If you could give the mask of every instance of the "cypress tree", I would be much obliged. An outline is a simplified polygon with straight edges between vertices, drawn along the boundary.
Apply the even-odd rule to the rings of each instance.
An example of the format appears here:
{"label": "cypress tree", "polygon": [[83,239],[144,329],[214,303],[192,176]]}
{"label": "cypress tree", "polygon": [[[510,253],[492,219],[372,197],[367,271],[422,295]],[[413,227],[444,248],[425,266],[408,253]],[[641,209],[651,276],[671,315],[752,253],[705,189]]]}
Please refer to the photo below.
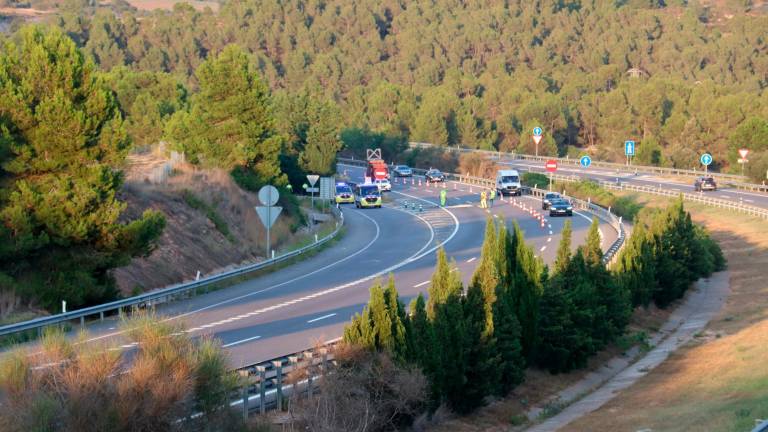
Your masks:
{"label": "cypress tree", "polygon": [[532,248],[525,243],[524,236],[518,224],[516,222],[513,227],[515,250],[515,266],[512,274],[514,281],[512,285],[513,291],[511,296],[521,328],[521,341],[525,358],[531,360],[535,348],[537,333],[536,329],[539,298],[542,292],[543,263],[536,256]]}
{"label": "cypress tree", "polygon": [[578,346],[577,333],[571,317],[573,312],[573,304],[564,289],[564,275],[557,274],[547,283],[540,301],[540,310],[538,318],[539,339],[536,352],[536,362],[539,366],[548,370],[552,373],[565,372],[571,370],[574,364],[571,350]]}
{"label": "cypress tree", "polygon": [[586,263],[590,265],[597,265],[602,261],[603,253],[600,244],[601,244],[599,230],[599,220],[594,216],[587,235],[583,253]]}
{"label": "cypress tree", "polygon": [[464,391],[466,383],[466,371],[468,366],[467,353],[467,340],[464,316],[460,292],[453,292],[443,302],[435,305],[433,324],[436,345],[440,347],[439,356],[436,363],[434,389],[438,400],[434,403],[447,402],[452,409],[460,410],[464,403],[465,396]]}
{"label": "cypress tree", "polygon": [[392,331],[393,325],[390,313],[385,298],[384,291],[378,281],[370,288],[370,298],[368,306],[370,312],[371,324],[374,333],[375,347],[378,350],[385,350],[393,354],[395,346],[395,339]]}
{"label": "cypress tree", "polygon": [[638,220],[634,225],[633,231],[625,246],[619,256],[614,271],[615,276],[630,294],[633,306],[642,306],[647,307],[651,299],[655,279],[652,246],[644,224]]}
{"label": "cypress tree", "polygon": [[428,292],[427,308],[427,312],[430,319],[434,318],[434,308],[436,304],[444,303],[447,298],[452,294],[456,293],[461,294],[462,289],[460,279],[457,279],[455,274],[450,271],[451,269],[447,257],[442,247],[437,250],[437,261]]}
{"label": "cypress tree", "polygon": [[525,359],[523,355],[521,341],[521,328],[514,309],[508,289],[500,285],[499,290],[494,308],[495,332],[497,348],[500,363],[498,392],[499,396],[505,396],[518,384],[522,382],[525,366]]}
{"label": "cypress tree", "polygon": [[563,289],[566,293],[568,300],[572,305],[571,311],[572,331],[573,335],[571,339],[569,368],[582,367],[586,364],[586,360],[596,351],[597,344],[593,335],[603,331],[597,329],[604,324],[600,322],[605,315],[604,308],[599,303],[594,285],[587,276],[588,268],[584,256],[583,247],[579,247],[570,261],[568,268],[562,278]]}
{"label": "cypress tree", "polygon": [[432,326],[428,319],[426,311],[426,302],[423,295],[421,293],[413,300],[410,305],[410,316],[407,336],[409,359],[421,367],[432,382],[433,380],[436,357],[440,350],[440,346],[436,345]]}
{"label": "cypress tree", "polygon": [[404,304],[399,300],[398,293],[395,286],[394,276],[390,273],[387,287],[384,292],[384,299],[387,312],[391,326],[390,332],[392,341],[391,353],[399,360],[405,360],[407,355],[406,327],[407,317]]}
{"label": "cypress tree", "polygon": [[567,220],[564,224],[561,234],[561,241],[560,241],[554,265],[554,272],[559,273],[563,272],[567,268],[572,254],[571,251],[572,224],[570,220]]}

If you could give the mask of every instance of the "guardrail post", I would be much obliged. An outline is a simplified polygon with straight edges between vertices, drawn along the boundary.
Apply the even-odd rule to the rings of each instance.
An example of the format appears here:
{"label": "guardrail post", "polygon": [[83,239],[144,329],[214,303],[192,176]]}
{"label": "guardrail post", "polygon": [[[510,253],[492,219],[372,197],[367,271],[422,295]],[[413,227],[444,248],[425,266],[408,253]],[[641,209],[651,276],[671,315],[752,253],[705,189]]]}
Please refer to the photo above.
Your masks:
{"label": "guardrail post", "polygon": [[84,316],[81,316],[80,319],[80,326],[82,329],[85,325],[85,321]]}
{"label": "guardrail post", "polygon": [[304,352],[304,356],[307,362],[307,394],[309,399],[311,399],[313,394],[313,373],[312,369],[313,363],[313,352]]}
{"label": "guardrail post", "polygon": [[103,322],[104,320],[104,313],[102,310],[99,314],[100,318],[100,321]]}
{"label": "guardrail post", "polygon": [[[294,376],[296,377],[296,381],[291,385],[291,392],[290,394],[292,398],[298,398],[299,394],[298,393],[298,385],[300,381],[300,374],[297,373],[300,366],[299,361],[299,357],[294,355],[288,357],[289,361],[289,366],[291,367],[291,371],[294,372]],[[290,405],[290,399],[289,402]]]}
{"label": "guardrail post", "polygon": [[322,376],[326,375],[327,369],[327,357],[328,355],[327,348],[320,348],[321,357],[320,374]]}
{"label": "guardrail post", "polygon": [[247,422],[249,411],[248,402],[249,404],[248,391],[249,384],[248,380],[249,372],[246,370],[240,370],[239,372],[240,376],[244,379],[244,383],[241,390],[242,396],[242,401],[243,419]]}
{"label": "guardrail post", "polygon": [[272,362],[275,368],[276,376],[276,402],[278,410],[282,411],[282,399],[283,395],[282,382],[282,361],[278,360]]}
{"label": "guardrail post", "polygon": [[264,414],[266,410],[266,387],[265,389],[266,381],[266,366],[256,366],[256,370],[259,374],[259,392],[260,396],[259,400],[260,406],[260,413]]}

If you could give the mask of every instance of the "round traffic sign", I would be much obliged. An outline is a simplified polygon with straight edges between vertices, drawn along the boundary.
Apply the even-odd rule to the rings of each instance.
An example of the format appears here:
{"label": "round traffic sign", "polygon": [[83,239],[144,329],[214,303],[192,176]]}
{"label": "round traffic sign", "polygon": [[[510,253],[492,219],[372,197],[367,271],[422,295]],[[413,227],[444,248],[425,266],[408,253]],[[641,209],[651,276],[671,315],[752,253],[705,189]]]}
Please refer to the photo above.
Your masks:
{"label": "round traffic sign", "polygon": [[541,127],[534,127],[533,130],[533,136],[541,136],[543,131]]}
{"label": "round traffic sign", "polygon": [[265,206],[273,206],[277,203],[279,196],[279,192],[274,186],[270,185],[266,185],[261,188],[258,193],[258,197],[260,202]]}
{"label": "round traffic sign", "polygon": [[703,153],[700,158],[700,162],[704,165],[707,166],[711,164],[713,160],[712,155],[708,153]]}
{"label": "round traffic sign", "polygon": [[585,155],[580,158],[580,164],[585,168],[590,166],[591,164],[591,158],[587,155]]}
{"label": "round traffic sign", "polygon": [[557,161],[553,160],[548,160],[545,165],[546,170],[549,172],[555,172],[557,168]]}

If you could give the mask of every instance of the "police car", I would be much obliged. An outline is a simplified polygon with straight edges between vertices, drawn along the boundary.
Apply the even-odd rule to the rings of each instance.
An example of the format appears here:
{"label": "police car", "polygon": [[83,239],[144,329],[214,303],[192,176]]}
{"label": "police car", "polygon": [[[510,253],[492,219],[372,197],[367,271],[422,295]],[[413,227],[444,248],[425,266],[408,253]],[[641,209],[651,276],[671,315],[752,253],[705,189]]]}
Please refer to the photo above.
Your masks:
{"label": "police car", "polygon": [[340,182],[336,184],[335,202],[338,204],[349,203],[354,203],[355,201],[352,188],[348,183]]}

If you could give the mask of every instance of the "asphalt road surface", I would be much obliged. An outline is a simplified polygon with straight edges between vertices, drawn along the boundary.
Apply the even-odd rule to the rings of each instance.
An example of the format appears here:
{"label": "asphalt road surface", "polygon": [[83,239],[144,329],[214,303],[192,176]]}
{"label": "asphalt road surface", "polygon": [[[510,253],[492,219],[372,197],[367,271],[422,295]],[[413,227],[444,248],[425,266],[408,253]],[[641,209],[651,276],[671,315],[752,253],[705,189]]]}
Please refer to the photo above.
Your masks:
{"label": "asphalt road surface", "polygon": [[[359,210],[350,205],[343,207],[346,231],[342,239],[318,254],[296,264],[221,290],[157,307],[157,312],[166,319],[183,322],[191,335],[217,337],[230,352],[232,367],[241,367],[311,347],[315,344],[340,337],[351,317],[362,310],[368,299],[370,286],[379,278],[384,282],[391,272],[404,302],[428,290],[438,246],[444,246],[449,258],[454,259],[466,285],[478,262],[486,221],[491,217],[519,223],[533,249],[548,263],[553,262],[565,219],[573,220],[573,247],[583,243],[591,221],[591,215],[578,213],[571,217],[548,218],[544,226],[521,206],[532,207],[540,211],[540,201],[529,197],[497,200],[490,210],[479,209],[479,189],[447,182],[448,208],[437,207],[439,188],[400,182],[393,183],[393,191],[387,193],[384,208]],[[125,344],[113,320],[90,325],[91,341],[112,341],[128,351],[134,347]],[[616,232],[606,223],[600,223],[604,250],[616,239]],[[363,172],[361,168],[341,167],[354,179],[362,179]],[[404,209],[404,201],[421,204],[423,211]]]}

